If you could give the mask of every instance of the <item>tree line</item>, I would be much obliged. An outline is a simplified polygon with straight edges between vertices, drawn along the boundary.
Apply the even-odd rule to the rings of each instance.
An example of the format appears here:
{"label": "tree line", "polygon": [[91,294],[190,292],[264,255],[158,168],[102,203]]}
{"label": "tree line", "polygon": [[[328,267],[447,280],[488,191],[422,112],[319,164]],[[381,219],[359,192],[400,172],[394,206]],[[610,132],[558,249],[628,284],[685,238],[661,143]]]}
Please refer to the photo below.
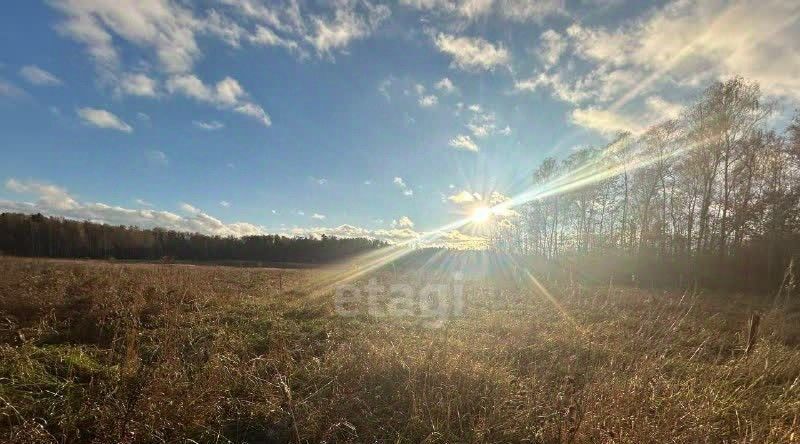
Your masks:
{"label": "tree line", "polygon": [[385,246],[383,241],[360,238],[337,238],[323,235],[319,238],[266,235],[245,236],[240,238],[215,236],[169,230],[160,228],[142,229],[135,227],[115,226],[33,214],[2,213],[0,217],[0,253],[31,257],[78,258],[148,260],[227,261],[310,263],[323,263],[333,261]]}
{"label": "tree line", "polygon": [[782,132],[770,128],[777,116],[776,103],[765,98],[758,84],[738,77],[712,84],[676,118],[655,124],[639,134],[620,133],[608,146],[579,148],[564,159],[546,158],[532,174],[535,199],[519,208],[517,217],[497,222],[492,237],[493,249],[567,263],[579,272],[591,273],[593,266],[630,280],[638,279],[660,284],[691,283],[747,289],[765,288],[780,283],[791,260],[800,254],[800,111]]}

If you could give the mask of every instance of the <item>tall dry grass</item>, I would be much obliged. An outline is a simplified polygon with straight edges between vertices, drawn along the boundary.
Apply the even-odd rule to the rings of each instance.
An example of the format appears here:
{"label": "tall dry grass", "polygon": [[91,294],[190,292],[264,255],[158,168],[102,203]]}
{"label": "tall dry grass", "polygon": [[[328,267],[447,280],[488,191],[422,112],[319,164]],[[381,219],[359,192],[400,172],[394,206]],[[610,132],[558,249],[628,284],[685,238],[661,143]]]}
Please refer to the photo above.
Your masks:
{"label": "tall dry grass", "polygon": [[[792,442],[800,439],[800,317],[792,303],[774,311],[758,298],[735,295],[664,293],[621,288],[583,288],[576,284],[550,289],[562,310],[531,287],[504,282],[477,281],[466,284],[466,313],[436,328],[412,318],[339,317],[329,295],[317,299],[293,290],[314,279],[314,271],[40,261],[2,258],[0,270],[0,441],[25,443],[100,442],[428,442]],[[756,310],[761,312],[757,341],[747,355],[748,321]]]}

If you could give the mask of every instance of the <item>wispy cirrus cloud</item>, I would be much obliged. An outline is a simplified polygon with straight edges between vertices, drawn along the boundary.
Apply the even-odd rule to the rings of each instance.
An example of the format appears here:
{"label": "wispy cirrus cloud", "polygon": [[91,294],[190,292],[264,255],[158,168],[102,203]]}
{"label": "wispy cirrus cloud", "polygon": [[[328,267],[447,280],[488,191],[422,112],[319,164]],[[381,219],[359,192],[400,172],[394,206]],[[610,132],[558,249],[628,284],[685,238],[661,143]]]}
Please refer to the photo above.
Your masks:
{"label": "wispy cirrus cloud", "polygon": [[574,124],[593,130],[605,135],[610,136],[620,132],[640,133],[650,126],[664,120],[678,117],[683,109],[682,105],[668,101],[659,96],[651,96],[644,100],[644,104],[634,115],[625,112],[596,107],[577,108],[572,111],[570,117]]}
{"label": "wispy cirrus cloud", "polygon": [[401,0],[400,4],[425,11],[430,11],[438,14],[446,19],[455,20],[465,20],[472,21],[494,17],[515,22],[541,21],[546,18],[555,15],[564,15],[566,10],[566,0]]}
{"label": "wispy cirrus cloud", "polygon": [[39,86],[59,86],[63,84],[61,80],[53,74],[35,65],[28,65],[21,68],[19,73],[28,83]]}
{"label": "wispy cirrus cloud", "polygon": [[398,176],[399,177],[394,177],[393,182],[394,185],[400,189],[405,196],[410,197],[414,194],[412,189],[408,186],[403,178]]}
{"label": "wispy cirrus cloud", "polygon": [[209,131],[213,131],[218,130],[224,128],[224,124],[220,122],[215,120],[209,121],[198,121],[196,120],[191,123],[197,128]]}
{"label": "wispy cirrus cloud", "polygon": [[800,3],[775,0],[762,1],[746,0],[731,2],[716,0],[705,2],[679,1],[675,0],[652,8],[637,17],[631,17],[615,26],[574,22],[561,32],[551,29],[542,33],[536,53],[544,64],[544,69],[515,81],[515,89],[520,92],[549,89],[556,98],[577,106],[568,116],[571,123],[608,134],[623,130],[640,131],[659,120],[674,117],[679,107],[663,98],[678,93],[696,93],[697,89],[712,81],[738,75],[759,82],[764,92],[771,97],[783,97],[795,102],[800,99],[800,81],[795,74],[800,68],[795,41],[800,38]]}
{"label": "wispy cirrus cloud", "polygon": [[13,84],[3,80],[4,79],[0,78],[0,97],[17,98],[22,98],[27,96],[26,92]]}
{"label": "wispy cirrus cloud", "polygon": [[469,151],[475,152],[479,151],[479,147],[472,139],[469,135],[459,134],[454,138],[449,141],[449,145],[454,148]]}
{"label": "wispy cirrus cloud", "polygon": [[439,32],[434,38],[434,44],[441,52],[451,57],[453,66],[467,71],[490,71],[498,67],[509,65],[511,59],[510,52],[500,44],[494,44],[480,37],[456,36]]}

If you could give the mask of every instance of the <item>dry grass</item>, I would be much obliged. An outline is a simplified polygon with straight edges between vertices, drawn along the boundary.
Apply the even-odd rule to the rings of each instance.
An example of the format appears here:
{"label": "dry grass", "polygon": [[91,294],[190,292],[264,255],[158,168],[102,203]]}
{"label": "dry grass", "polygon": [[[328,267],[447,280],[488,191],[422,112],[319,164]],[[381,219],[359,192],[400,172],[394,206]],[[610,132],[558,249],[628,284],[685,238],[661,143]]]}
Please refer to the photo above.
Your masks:
{"label": "dry grass", "polygon": [[279,273],[287,290],[314,279],[314,271],[37,261],[5,258],[0,262],[0,441],[8,442],[466,442],[794,442],[800,439],[800,359],[798,314],[789,310],[763,312],[755,349],[745,355],[750,315],[762,305],[744,296],[660,293],[621,288],[586,289],[575,286],[552,289],[565,314],[532,289],[507,284],[472,282],[466,286],[467,313],[437,329],[413,319],[343,318],[335,315],[331,298],[310,298],[300,292],[277,290]]}

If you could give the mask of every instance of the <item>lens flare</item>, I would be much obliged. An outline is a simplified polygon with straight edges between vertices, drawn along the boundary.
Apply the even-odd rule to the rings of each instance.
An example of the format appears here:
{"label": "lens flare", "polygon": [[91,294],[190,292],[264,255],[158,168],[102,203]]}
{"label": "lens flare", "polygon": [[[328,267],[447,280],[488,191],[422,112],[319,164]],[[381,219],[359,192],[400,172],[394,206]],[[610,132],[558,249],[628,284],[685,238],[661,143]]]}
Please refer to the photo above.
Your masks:
{"label": "lens flare", "polygon": [[489,220],[493,213],[492,209],[483,206],[474,209],[472,215],[472,220],[477,223],[483,223]]}
{"label": "lens flare", "polygon": [[501,214],[526,203],[570,192],[624,173],[630,173],[671,157],[682,156],[703,143],[703,141],[689,143],[665,155],[654,154],[635,150],[623,160],[616,156],[619,151],[627,149],[628,140],[619,140],[590,161],[544,183],[537,184],[501,203],[490,207],[480,207],[466,217],[446,224],[412,239],[361,255],[335,267],[330,267],[323,277],[310,283],[304,290],[319,294],[331,291],[335,286],[356,280],[417,250],[418,246],[436,246],[447,234],[470,224],[485,220],[496,214]]}

